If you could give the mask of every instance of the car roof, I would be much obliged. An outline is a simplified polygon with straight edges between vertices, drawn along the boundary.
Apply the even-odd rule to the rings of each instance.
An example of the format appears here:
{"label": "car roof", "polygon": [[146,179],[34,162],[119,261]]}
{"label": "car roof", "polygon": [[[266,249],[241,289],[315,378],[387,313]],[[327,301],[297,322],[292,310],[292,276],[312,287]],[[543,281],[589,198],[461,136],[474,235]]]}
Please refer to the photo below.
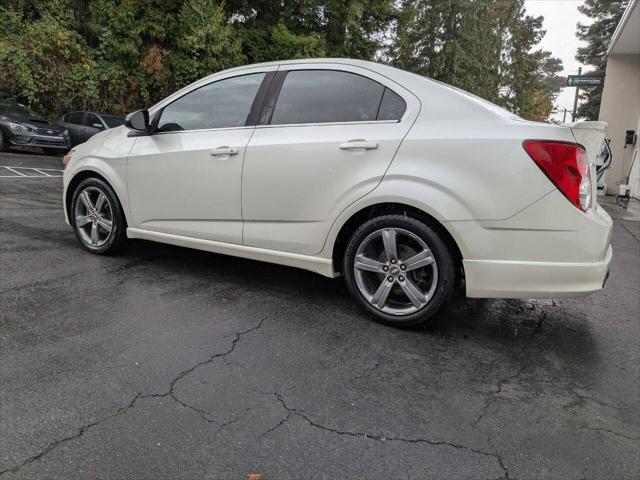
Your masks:
{"label": "car roof", "polygon": [[411,92],[420,99],[421,103],[428,104],[430,113],[435,118],[444,119],[449,118],[454,119],[465,118],[469,120],[486,120],[490,119],[504,121],[523,120],[516,115],[501,107],[468,92],[430,78],[416,74],[384,64],[370,61],[346,58],[335,58],[327,57],[274,61],[244,65],[219,71],[198,80],[162,100],[150,108],[152,113],[169,99],[172,101],[180,95],[191,89],[215,80],[219,75],[266,67],[279,67],[291,65],[333,64],[359,67],[381,75],[403,87]]}

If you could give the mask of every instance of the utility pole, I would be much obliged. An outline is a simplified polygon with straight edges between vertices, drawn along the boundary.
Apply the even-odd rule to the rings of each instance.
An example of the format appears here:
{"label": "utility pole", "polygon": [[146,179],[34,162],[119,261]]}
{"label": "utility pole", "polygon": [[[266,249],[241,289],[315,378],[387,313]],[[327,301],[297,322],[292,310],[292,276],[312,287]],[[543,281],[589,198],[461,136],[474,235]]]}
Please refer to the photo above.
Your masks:
{"label": "utility pole", "polygon": [[[576,86],[573,109],[572,116],[572,122],[576,122],[576,117],[579,94],[579,86]],[[581,75],[582,69],[580,66],[578,70],[578,75]]]}

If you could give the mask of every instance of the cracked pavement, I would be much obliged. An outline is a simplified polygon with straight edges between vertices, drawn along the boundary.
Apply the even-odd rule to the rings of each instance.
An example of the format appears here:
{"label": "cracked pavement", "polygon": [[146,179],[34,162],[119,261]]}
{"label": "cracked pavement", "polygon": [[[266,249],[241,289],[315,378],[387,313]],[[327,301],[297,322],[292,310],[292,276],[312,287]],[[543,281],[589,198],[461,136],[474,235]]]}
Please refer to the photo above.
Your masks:
{"label": "cracked pavement", "polygon": [[[257,471],[270,478],[639,478],[640,472],[640,242],[617,222],[614,231],[614,266],[606,289],[590,297],[566,300],[476,300],[460,298],[429,328],[395,330],[372,322],[349,298],[342,282],[294,269],[135,240],[118,256],[98,257],[81,250],[61,214],[61,178],[0,179],[0,478],[138,478],[242,478]],[[61,160],[37,155],[0,154],[10,164],[57,169]]]}

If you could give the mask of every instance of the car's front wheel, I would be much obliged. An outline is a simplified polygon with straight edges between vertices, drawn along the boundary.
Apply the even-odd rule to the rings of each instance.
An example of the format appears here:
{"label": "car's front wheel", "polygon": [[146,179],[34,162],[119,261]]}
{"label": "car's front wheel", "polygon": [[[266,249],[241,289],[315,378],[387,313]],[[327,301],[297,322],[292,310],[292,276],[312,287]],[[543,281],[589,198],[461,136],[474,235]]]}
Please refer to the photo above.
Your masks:
{"label": "car's front wheel", "polygon": [[122,211],[115,193],[107,183],[97,178],[88,178],[79,183],[73,194],[70,211],[70,219],[77,237],[85,249],[95,254],[106,254],[115,251],[124,240],[126,227]]}
{"label": "car's front wheel", "polygon": [[426,322],[449,300],[455,290],[456,280],[455,262],[449,248],[437,230],[417,219],[401,215],[386,215],[369,220],[354,232],[346,248],[343,266],[347,285],[352,295],[379,321],[388,325],[406,327],[417,325]]}

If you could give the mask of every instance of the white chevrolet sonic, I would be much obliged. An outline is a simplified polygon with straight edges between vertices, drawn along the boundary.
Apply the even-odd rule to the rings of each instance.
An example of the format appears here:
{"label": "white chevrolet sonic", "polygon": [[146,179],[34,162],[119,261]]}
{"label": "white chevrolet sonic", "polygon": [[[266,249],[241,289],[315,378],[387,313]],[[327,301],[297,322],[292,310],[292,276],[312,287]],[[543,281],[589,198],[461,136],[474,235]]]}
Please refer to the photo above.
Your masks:
{"label": "white chevrolet sonic", "polygon": [[375,63],[344,59],[318,59],[257,64],[226,70],[197,81],[150,108],[129,114],[125,126],[104,131],[66,155],[64,179],[64,211],[82,246],[95,254],[109,254],[128,236],[302,268],[330,277],[344,276],[352,296],[378,320],[388,325],[409,326],[426,321],[446,303],[461,284],[469,297],[559,298],[585,295],[603,288],[611,261],[612,220],[596,202],[594,164],[598,142],[581,138],[577,128],[530,122],[466,92],[414,74]]}

